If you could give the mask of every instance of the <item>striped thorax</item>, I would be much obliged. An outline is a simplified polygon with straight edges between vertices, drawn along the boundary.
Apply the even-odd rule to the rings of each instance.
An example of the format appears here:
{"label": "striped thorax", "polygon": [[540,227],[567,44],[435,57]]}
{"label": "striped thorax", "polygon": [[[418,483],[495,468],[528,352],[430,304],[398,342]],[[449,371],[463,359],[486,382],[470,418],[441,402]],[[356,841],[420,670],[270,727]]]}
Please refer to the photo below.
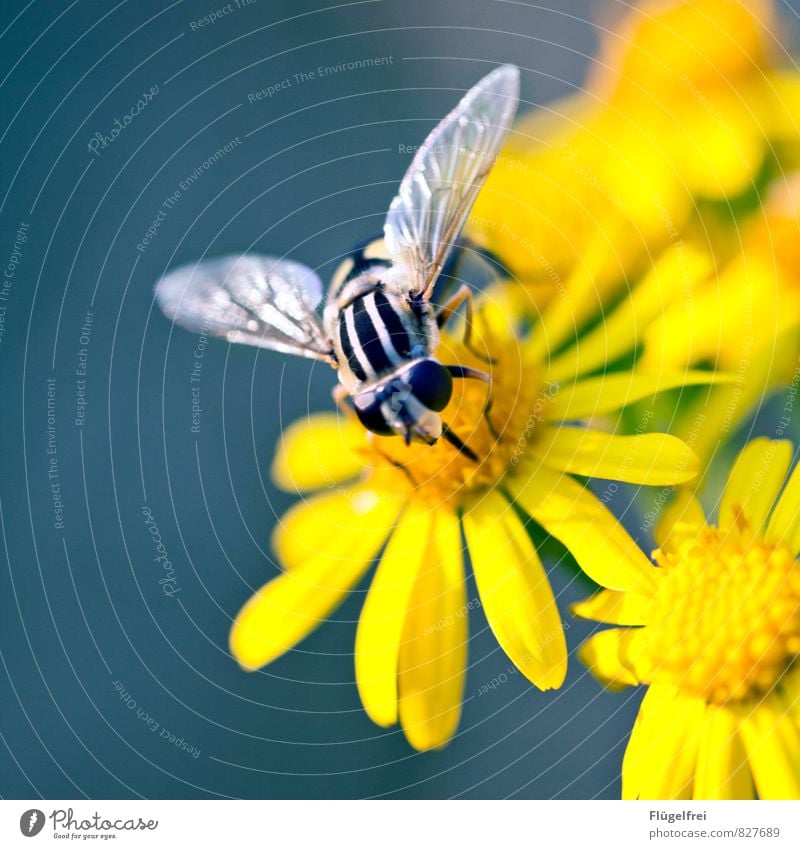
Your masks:
{"label": "striped thorax", "polygon": [[430,355],[438,343],[438,329],[433,308],[428,301],[408,297],[385,285],[385,278],[391,273],[391,261],[381,255],[382,239],[352,253],[334,276],[325,315],[325,325],[337,359],[339,380],[353,398],[356,411],[365,426],[376,433],[397,434],[433,443],[441,436],[442,426],[438,413],[450,399],[452,378]]}

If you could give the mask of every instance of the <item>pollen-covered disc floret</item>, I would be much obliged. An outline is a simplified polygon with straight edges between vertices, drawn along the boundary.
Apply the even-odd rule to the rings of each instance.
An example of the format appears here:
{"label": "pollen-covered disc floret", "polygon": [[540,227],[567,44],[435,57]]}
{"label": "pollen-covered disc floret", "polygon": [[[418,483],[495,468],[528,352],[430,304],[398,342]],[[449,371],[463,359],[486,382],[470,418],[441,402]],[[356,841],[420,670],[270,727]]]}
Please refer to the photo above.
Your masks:
{"label": "pollen-covered disc floret", "polygon": [[739,527],[727,533],[710,526],[669,553],[657,550],[653,556],[662,570],[660,585],[648,611],[648,626],[637,635],[638,655],[650,667],[650,682],[672,683],[684,691],[718,704],[761,697],[772,690],[800,654],[800,566],[787,546],[766,544]]}
{"label": "pollen-covered disc floret", "polygon": [[540,364],[532,361],[525,347],[509,329],[484,321],[478,316],[469,346],[463,342],[459,327],[443,336],[435,356],[443,363],[469,367],[490,375],[492,385],[473,379],[455,379],[452,399],[441,415],[445,426],[464,447],[460,449],[443,437],[433,446],[416,443],[405,445],[401,439],[374,437],[364,447],[364,459],[381,482],[398,491],[413,488],[415,495],[435,504],[454,502],[483,488],[497,487],[508,472],[513,472],[522,456],[536,437],[538,425],[544,421],[550,393],[547,385],[536,376],[541,374]]}

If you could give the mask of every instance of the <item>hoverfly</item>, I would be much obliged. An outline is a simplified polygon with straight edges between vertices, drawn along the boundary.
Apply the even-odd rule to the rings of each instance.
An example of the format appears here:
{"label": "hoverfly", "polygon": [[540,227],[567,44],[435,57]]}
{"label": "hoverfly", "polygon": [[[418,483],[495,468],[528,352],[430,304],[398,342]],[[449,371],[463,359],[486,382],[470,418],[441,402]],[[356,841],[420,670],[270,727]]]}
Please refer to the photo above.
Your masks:
{"label": "hoverfly", "polygon": [[370,432],[433,444],[443,436],[461,451],[472,454],[439,416],[452,396],[453,379],[478,379],[490,383],[489,375],[476,369],[440,363],[433,355],[443,325],[463,303],[467,312],[465,335],[470,330],[471,290],[465,283],[437,309],[431,301],[435,286],[513,121],[519,98],[519,70],[513,65],[500,66],[480,80],[426,138],[413,160],[387,213],[383,238],[351,254],[331,282],[322,315],[322,282],[314,271],[292,260],[254,254],[231,256],[184,266],[164,276],[156,286],[156,298],[165,315],[187,329],[221,336],[231,342],[244,343],[327,362],[337,370],[339,381],[333,398],[352,415],[345,403],[348,395],[359,420]]}

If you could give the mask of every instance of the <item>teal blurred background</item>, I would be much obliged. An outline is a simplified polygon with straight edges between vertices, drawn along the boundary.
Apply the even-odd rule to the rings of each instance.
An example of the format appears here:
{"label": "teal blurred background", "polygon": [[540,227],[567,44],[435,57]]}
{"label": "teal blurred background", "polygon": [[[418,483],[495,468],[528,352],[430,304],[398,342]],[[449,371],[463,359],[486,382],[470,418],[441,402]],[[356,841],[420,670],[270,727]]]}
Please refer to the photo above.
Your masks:
{"label": "teal blurred background", "polygon": [[[203,256],[250,250],[289,255],[329,275],[345,251],[376,232],[415,146],[469,86],[496,64],[510,61],[522,67],[524,109],[534,108],[580,88],[599,27],[618,17],[622,3],[363,0],[343,3],[217,1],[4,5],[0,57],[4,111],[0,260],[20,245],[2,333],[0,633],[0,794],[4,797],[435,797],[604,798],[617,796],[622,753],[641,695],[604,693],[574,661],[563,690],[541,694],[511,670],[478,609],[471,611],[468,683],[460,733],[444,751],[413,752],[398,729],[377,729],[362,712],[353,679],[352,647],[364,586],[300,647],[260,673],[244,674],[226,651],[231,618],[255,589],[277,572],[267,543],[275,520],[295,499],[271,486],[267,469],[282,426],[312,410],[329,409],[333,375],[326,367],[212,341],[205,347],[194,420],[191,377],[198,338],[175,330],[153,307],[152,284],[168,267]],[[571,618],[568,605],[589,591],[553,547],[547,559],[573,651],[591,628]],[[172,565],[167,596],[153,548],[147,520],[155,522]]]}

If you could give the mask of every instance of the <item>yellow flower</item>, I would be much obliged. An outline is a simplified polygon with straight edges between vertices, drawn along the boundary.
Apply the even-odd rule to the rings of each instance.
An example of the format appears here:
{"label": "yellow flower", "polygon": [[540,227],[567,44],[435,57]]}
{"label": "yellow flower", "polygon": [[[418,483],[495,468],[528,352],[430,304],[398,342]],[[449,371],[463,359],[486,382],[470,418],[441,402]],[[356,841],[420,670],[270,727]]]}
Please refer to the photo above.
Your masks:
{"label": "yellow flower", "polygon": [[[687,238],[654,258],[651,269],[631,285],[628,296],[605,314],[603,320],[580,336],[580,345],[570,346],[550,361],[552,379],[563,380],[594,371],[639,349],[638,367],[649,372],[672,371],[704,365],[723,371],[728,378],[677,410],[667,410],[671,431],[689,443],[703,461],[712,456],[721,439],[734,430],[772,390],[792,384],[792,394],[800,381],[800,248],[800,173],[793,172],[771,182],[761,205],[742,221],[735,247],[716,256],[701,240]],[[543,316],[543,326],[549,329],[548,315]]]}
{"label": "yellow flower", "polygon": [[[719,443],[763,401],[765,394],[792,383],[795,392],[800,378],[797,366],[800,346],[800,175],[794,171],[772,181],[759,208],[744,219],[735,235],[736,246],[717,255],[699,240],[689,238],[662,252],[653,262],[651,269],[631,286],[629,294],[617,307],[606,312],[604,320],[582,335],[580,344],[571,347],[551,361],[551,372],[557,380],[589,372],[640,348],[639,367],[648,371],[676,370],[703,365],[724,371],[730,381],[713,387],[677,412],[668,410],[671,431],[688,442],[704,461],[711,456]],[[635,334],[626,331],[631,327],[638,328]]]}
{"label": "yellow flower", "polygon": [[718,525],[709,525],[698,500],[683,491],[666,512],[655,534],[659,548],[653,556],[658,568],[651,569],[652,582],[633,591],[603,591],[574,608],[577,615],[624,627],[601,631],[581,646],[580,655],[597,677],[613,688],[639,684],[648,685],[623,761],[623,798],[800,798],[800,562],[800,466],[787,478],[793,452],[791,443],[760,438],[751,441],[737,457],[720,503]]}
{"label": "yellow flower", "polygon": [[[272,544],[284,573],[267,583],[243,608],[231,629],[231,651],[245,669],[260,668],[294,647],[360,582],[375,559],[379,560],[360,616],[355,643],[355,677],[367,713],[381,727],[400,722],[410,743],[419,750],[444,746],[457,728],[465,673],[468,611],[480,604],[499,643],[521,672],[542,690],[561,686],[566,672],[567,652],[561,619],[546,575],[525,526],[529,516],[568,548],[582,568],[599,584],[619,591],[638,589],[653,580],[648,562],[604,505],[571,474],[644,484],[674,485],[692,478],[697,472],[697,458],[680,440],[665,434],[622,436],[585,426],[579,422],[613,413],[623,405],[671,387],[708,381],[702,373],[616,374],[559,384],[550,381],[546,359],[534,357],[531,339],[517,324],[511,286],[492,288],[475,314],[473,346],[492,361],[490,366],[460,341],[460,332],[444,333],[437,355],[442,362],[492,370],[493,402],[487,413],[487,385],[473,380],[459,380],[443,418],[466,448],[460,452],[444,439],[431,446],[369,436],[351,420],[328,414],[310,416],[286,429],[275,459],[273,477],[285,489],[313,493],[280,519]],[[462,529],[466,540],[480,599],[466,598]]]}
{"label": "yellow flower", "polygon": [[[681,368],[702,363],[724,370],[736,379],[729,385],[716,387],[682,411],[671,430],[685,438],[692,432],[691,444],[702,458],[711,457],[722,436],[734,429],[776,388],[800,382],[798,363],[800,346],[800,173],[792,172],[772,181],[759,208],[742,222],[736,236],[737,248],[715,265],[710,253],[694,246],[690,250],[705,257],[695,273],[675,267],[672,281],[663,278],[645,293],[644,282],[634,289],[629,318],[643,328],[641,368],[657,370]],[[602,345],[601,332],[593,344]]]}
{"label": "yellow flower", "polygon": [[[800,173],[785,174],[771,183],[759,209],[742,222],[736,236],[737,248],[714,267],[714,258],[706,248],[705,273],[685,275],[682,297],[674,297],[667,302],[669,281],[661,289],[662,308],[648,315],[640,310],[635,317],[646,326],[642,338],[645,348],[644,364],[652,369],[709,361],[718,367],[735,372],[742,371],[742,361],[787,332],[797,330],[800,323],[800,221],[798,206],[800,199]],[[681,289],[674,279],[670,284],[675,291]]]}
{"label": "yellow flower", "polygon": [[539,110],[521,121],[478,198],[470,224],[470,236],[496,253],[533,291],[544,311],[552,347],[576,331],[635,279],[651,269],[652,257],[671,246],[679,246],[692,228],[709,237],[699,222],[698,201],[723,202],[755,190],[765,171],[797,160],[800,149],[800,75],[777,67],[774,33],[776,25],[773,3],[729,0],[649,0],[633,8],[617,28],[608,31],[584,92]]}

